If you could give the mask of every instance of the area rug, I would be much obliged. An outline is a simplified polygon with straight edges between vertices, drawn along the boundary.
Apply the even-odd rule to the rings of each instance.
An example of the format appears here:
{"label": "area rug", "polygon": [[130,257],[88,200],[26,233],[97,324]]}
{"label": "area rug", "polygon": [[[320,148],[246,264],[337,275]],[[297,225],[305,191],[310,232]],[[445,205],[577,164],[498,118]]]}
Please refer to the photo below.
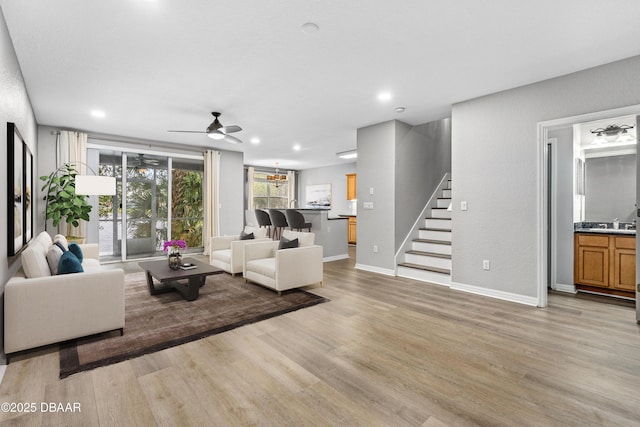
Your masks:
{"label": "area rug", "polygon": [[242,326],[328,301],[324,298],[302,290],[295,289],[284,292],[279,297],[276,292],[251,283],[246,284],[242,277],[232,277],[226,273],[208,276],[197,300],[189,302],[184,300],[177,291],[153,296],[149,295],[144,272],[125,275],[125,328],[123,337],[116,331],[99,334],[66,342],[60,345],[60,379],[76,373],[119,362],[226,331]]}

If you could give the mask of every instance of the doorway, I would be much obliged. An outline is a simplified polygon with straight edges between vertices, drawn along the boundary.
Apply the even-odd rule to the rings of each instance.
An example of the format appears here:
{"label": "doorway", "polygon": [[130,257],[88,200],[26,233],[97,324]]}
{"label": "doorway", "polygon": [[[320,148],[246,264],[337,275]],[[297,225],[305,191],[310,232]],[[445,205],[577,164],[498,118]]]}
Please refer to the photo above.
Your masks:
{"label": "doorway", "polygon": [[[573,284],[573,223],[580,219],[585,220],[587,202],[576,186],[580,185],[579,165],[573,163],[577,156],[571,156],[571,163],[561,162],[559,149],[569,149],[566,145],[562,147],[560,139],[567,139],[566,134],[563,138],[558,132],[563,129],[573,130],[569,137],[574,143],[580,139],[579,135],[574,135],[577,124],[593,122],[600,120],[610,121],[623,116],[640,114],[640,105],[619,109],[588,114],[538,123],[538,142],[540,166],[539,171],[540,181],[539,192],[540,220],[538,225],[541,247],[539,270],[538,297],[540,306],[546,306],[547,287],[562,291],[575,292]],[[569,178],[573,183],[571,193],[568,198],[571,215],[571,220],[567,222],[566,203],[563,208],[557,201],[564,199],[558,193],[558,181],[567,180]],[[565,254],[570,253],[569,274],[565,271],[564,279],[560,280],[561,274],[558,268],[558,255],[560,251]],[[563,216],[570,227],[558,225],[559,210],[565,209]],[[632,205],[631,214],[626,216],[625,220],[637,219],[637,213]],[[636,266],[639,265],[640,254],[636,253]],[[636,172],[635,182],[639,181],[640,173]],[[560,237],[563,233],[569,236],[568,239]],[[638,268],[636,268],[636,284],[638,280]],[[568,270],[566,261],[563,270]],[[636,193],[640,187],[636,184]],[[635,194],[635,201],[640,196]],[[640,319],[640,310],[637,317]],[[613,216],[609,221],[613,222]]]}

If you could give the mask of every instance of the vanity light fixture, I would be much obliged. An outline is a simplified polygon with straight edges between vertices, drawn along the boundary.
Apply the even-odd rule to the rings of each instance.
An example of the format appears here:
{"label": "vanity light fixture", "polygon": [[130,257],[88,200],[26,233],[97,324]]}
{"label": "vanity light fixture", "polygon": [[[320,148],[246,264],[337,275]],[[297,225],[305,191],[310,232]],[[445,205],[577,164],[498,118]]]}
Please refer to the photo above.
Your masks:
{"label": "vanity light fixture", "polygon": [[594,139],[591,144],[601,144],[609,142],[609,138],[613,137],[617,135],[618,137],[616,142],[623,142],[632,140],[633,138],[628,132],[629,129],[633,129],[635,126],[627,125],[618,125],[615,124],[607,126],[606,128],[600,128],[589,131],[595,135]]}
{"label": "vanity light fixture", "polygon": [[350,150],[348,151],[340,152],[336,154],[339,158],[344,159],[353,159],[357,158],[357,150]]}

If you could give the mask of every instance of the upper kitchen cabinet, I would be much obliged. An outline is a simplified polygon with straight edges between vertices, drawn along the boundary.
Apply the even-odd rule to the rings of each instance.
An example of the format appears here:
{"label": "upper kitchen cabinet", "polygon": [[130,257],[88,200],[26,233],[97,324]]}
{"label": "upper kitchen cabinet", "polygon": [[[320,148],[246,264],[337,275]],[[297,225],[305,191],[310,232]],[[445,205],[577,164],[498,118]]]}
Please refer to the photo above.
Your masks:
{"label": "upper kitchen cabinet", "polygon": [[346,174],[347,182],[347,187],[346,196],[347,200],[353,200],[357,198],[356,193],[356,174]]}

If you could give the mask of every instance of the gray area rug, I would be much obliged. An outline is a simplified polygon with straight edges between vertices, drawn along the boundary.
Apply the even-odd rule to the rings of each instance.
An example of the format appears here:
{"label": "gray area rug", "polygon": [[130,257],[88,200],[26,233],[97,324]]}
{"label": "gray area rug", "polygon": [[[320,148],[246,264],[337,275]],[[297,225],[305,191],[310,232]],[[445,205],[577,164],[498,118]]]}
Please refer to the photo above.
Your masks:
{"label": "gray area rug", "polygon": [[284,292],[279,297],[276,292],[251,283],[246,284],[242,277],[232,277],[226,273],[206,277],[206,283],[200,290],[200,296],[196,301],[186,302],[176,291],[155,296],[149,295],[144,272],[125,275],[125,329],[123,337],[116,331],[99,334],[66,342],[60,345],[60,379],[76,373],[119,362],[226,331],[248,324],[328,301],[327,299],[305,291],[296,289]]}

